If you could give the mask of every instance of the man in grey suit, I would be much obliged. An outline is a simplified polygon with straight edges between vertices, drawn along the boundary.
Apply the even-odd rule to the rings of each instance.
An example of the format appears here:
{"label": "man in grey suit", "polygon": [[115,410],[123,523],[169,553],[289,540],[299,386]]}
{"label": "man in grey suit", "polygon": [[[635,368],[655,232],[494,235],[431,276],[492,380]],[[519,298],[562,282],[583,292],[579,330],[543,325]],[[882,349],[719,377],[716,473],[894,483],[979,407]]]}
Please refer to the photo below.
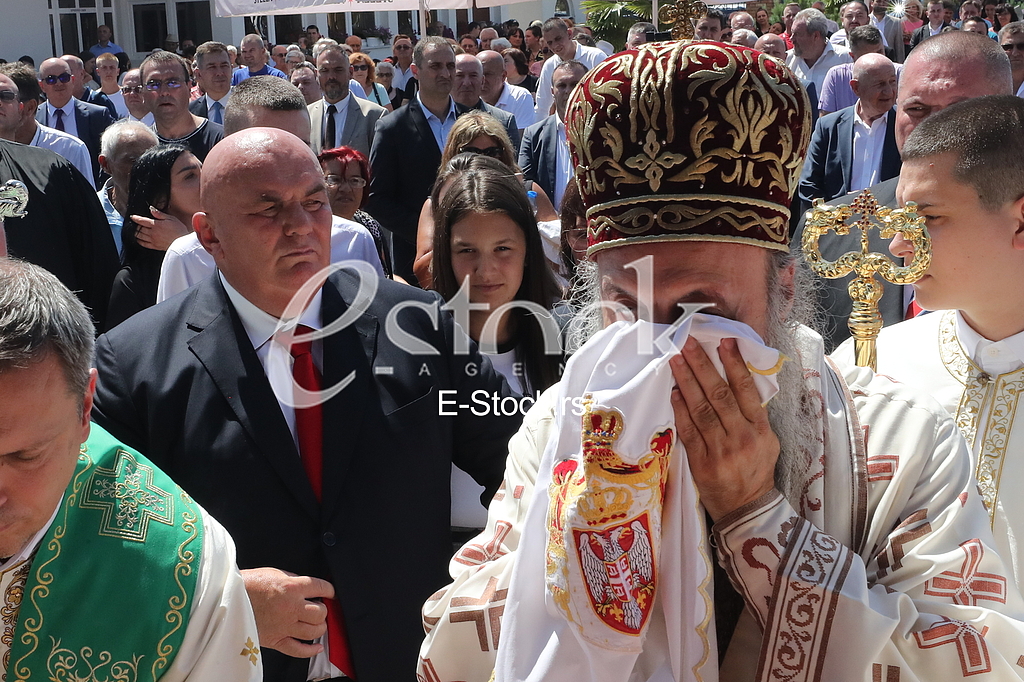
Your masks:
{"label": "man in grey suit", "polygon": [[308,105],[311,123],[311,146],[315,154],[344,145],[353,148],[368,156],[372,145],[376,122],[386,112],[384,108],[367,100],[351,95],[349,87],[352,71],[347,53],[340,46],[330,45],[321,51],[317,58],[318,78],[324,98]]}
{"label": "man in grey suit", "polygon": [[890,58],[897,63],[903,63],[905,56],[905,47],[903,39],[902,21],[888,15],[889,0],[871,0],[871,14],[870,19],[871,25],[875,26],[883,36],[886,46],[891,51]]}
{"label": "man in grey suit", "polygon": [[540,185],[559,212],[566,185],[573,173],[564,122],[568,100],[572,91],[588,70],[584,64],[574,60],[567,60],[556,66],[552,76],[552,89],[556,112],[524,130],[518,163],[526,179],[531,180]]}
{"label": "man in grey suit", "polygon": [[73,96],[75,84],[71,69],[65,60],[58,58],[51,58],[44,61],[39,67],[39,80],[40,86],[47,98],[46,104],[37,110],[36,119],[39,123],[72,135],[83,141],[88,148],[93,166],[93,176],[98,179],[100,175],[98,160],[101,148],[100,139],[103,132],[115,119],[105,107],[82,102]]}

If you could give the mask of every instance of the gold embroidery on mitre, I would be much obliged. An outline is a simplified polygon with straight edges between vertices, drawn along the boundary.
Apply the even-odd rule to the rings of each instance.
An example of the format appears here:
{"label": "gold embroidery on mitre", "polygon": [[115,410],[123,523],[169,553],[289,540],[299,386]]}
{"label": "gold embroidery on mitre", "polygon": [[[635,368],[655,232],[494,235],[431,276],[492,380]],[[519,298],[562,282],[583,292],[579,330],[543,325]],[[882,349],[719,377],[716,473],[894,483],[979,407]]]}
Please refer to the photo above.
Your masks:
{"label": "gold embroidery on mitre", "polygon": [[[722,202],[722,207],[666,206],[658,210],[643,207],[617,212],[604,210],[614,204],[664,203],[666,197],[659,194],[665,183],[689,183],[703,187],[735,186],[735,194],[745,194],[744,187],[791,196],[804,161],[790,127],[777,122],[799,106],[807,94],[781,77],[787,73],[776,61],[760,53],[724,49],[714,45],[682,42],[649,58],[647,53],[658,48],[646,48],[616,56],[603,63],[600,73],[586,82],[586,97],[574,97],[567,127],[575,155],[577,181],[584,196],[594,197],[636,186],[650,189],[641,195],[592,205],[588,215],[593,215],[591,242],[605,229],[616,229],[628,234],[640,234],[656,224],[681,233],[719,218],[739,232],[761,227],[783,249],[788,235],[789,208],[769,201],[764,202],[781,215],[758,222],[749,211],[738,206],[734,196],[694,195],[704,201]],[[677,120],[674,89],[685,86],[688,105],[709,112],[687,127],[685,144],[675,140],[683,120]],[[725,62],[693,71],[684,83],[676,78],[695,60],[705,61],[708,53]],[[731,138],[731,144],[714,146],[715,139]],[[805,101],[803,127],[811,122]],[[770,77],[768,67],[779,71],[779,77]],[[775,81],[770,91],[764,82],[765,78]],[[628,101],[623,101],[623,91],[628,91]],[[626,149],[637,150],[627,157]]]}
{"label": "gold embroidery on mitre", "polygon": [[[1000,482],[1010,433],[1021,394],[1024,390],[1024,368],[993,377],[982,370],[967,354],[960,343],[956,333],[956,311],[943,312],[939,327],[939,349],[942,362],[951,375],[965,387],[955,417],[956,424],[977,454],[976,474],[983,501],[993,524],[998,500]],[[978,433],[980,416],[987,413],[984,428]]]}

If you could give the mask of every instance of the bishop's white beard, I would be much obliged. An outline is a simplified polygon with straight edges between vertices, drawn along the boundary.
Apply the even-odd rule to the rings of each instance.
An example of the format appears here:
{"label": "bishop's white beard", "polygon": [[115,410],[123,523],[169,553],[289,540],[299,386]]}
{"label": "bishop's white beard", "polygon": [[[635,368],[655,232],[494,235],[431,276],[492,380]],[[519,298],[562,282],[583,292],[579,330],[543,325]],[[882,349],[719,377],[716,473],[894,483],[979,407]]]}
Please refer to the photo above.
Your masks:
{"label": "bishop's white beard", "polygon": [[[802,261],[790,253],[772,253],[766,276],[769,295],[765,343],[792,360],[783,364],[778,376],[779,392],[767,405],[769,420],[780,443],[780,455],[775,468],[776,488],[798,509],[805,482],[805,473],[811,466],[812,444],[822,442],[821,420],[814,412],[820,409],[820,401],[814,399],[805,383],[798,329],[803,325],[817,330],[818,315],[813,290],[818,281]],[[566,326],[566,352],[573,353],[603,326],[598,268],[594,262],[587,260],[578,263],[574,287],[567,302],[577,311]],[[796,265],[792,289],[783,288],[779,274],[790,264]]]}

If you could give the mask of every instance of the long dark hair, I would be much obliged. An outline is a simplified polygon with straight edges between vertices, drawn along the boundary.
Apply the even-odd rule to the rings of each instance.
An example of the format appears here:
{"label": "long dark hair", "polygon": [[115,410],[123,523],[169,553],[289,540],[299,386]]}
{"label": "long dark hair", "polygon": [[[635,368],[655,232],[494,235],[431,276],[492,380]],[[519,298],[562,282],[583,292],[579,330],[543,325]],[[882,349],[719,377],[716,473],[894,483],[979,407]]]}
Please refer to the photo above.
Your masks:
{"label": "long dark hair", "polygon": [[[462,153],[450,163],[464,169],[451,175],[450,183],[438,202],[434,202],[433,286],[447,301],[456,295],[461,285],[456,279],[452,266],[451,251],[452,226],[474,213],[503,213],[518,225],[524,234],[526,246],[523,278],[514,300],[536,303],[549,310],[561,295],[545,256],[537,222],[523,184],[505,164],[482,155]],[[543,390],[558,381],[561,355],[546,355],[542,324],[551,324],[551,319],[541,321],[530,311],[516,306],[508,312],[516,341],[515,358],[523,364],[529,390]]]}
{"label": "long dark hair", "polygon": [[126,264],[151,250],[139,245],[137,238],[138,225],[131,219],[132,215],[148,216],[152,217],[149,210],[151,206],[161,211],[167,211],[170,201],[172,167],[181,155],[190,150],[181,144],[161,144],[146,151],[136,160],[132,167],[125,217],[122,229],[123,254],[122,261]]}

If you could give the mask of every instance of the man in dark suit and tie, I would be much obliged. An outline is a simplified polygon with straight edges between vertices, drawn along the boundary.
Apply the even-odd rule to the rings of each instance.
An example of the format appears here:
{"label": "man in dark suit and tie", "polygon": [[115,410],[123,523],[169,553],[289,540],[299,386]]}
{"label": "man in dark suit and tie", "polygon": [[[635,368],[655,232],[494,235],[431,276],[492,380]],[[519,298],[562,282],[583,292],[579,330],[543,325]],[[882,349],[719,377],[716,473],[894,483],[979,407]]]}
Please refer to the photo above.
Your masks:
{"label": "man in dark suit and tie", "polygon": [[[444,582],[450,553],[450,469],[456,463],[493,493],[502,480],[507,442],[521,419],[459,408],[482,396],[509,396],[508,387],[447,315],[437,313],[438,297],[371,275],[366,282],[348,270],[309,282],[329,265],[331,213],[320,166],[310,149],[294,135],[277,129],[253,128],[231,135],[211,151],[203,168],[202,211],[193,220],[199,238],[217,263],[218,274],[158,306],[144,311],[98,339],[96,364],[99,374],[94,419],[156,462],[231,532],[256,617],[267,680],[288,682],[349,676],[363,682],[411,680],[422,635],[418,607]],[[469,353],[456,356],[451,349],[465,340]],[[408,308],[393,320],[389,315],[398,306]]]}
{"label": "man in dark suit and tie", "polygon": [[552,88],[555,106],[555,113],[528,127],[524,132],[518,162],[525,179],[537,182],[552,201],[557,211],[561,213],[561,203],[567,182],[573,175],[564,121],[569,95],[588,70],[585,64],[570,59],[557,65],[552,75]]}
{"label": "man in dark suit and tie", "polygon": [[[1012,82],[1009,62],[996,42],[972,32],[957,31],[941,34],[928,41],[908,55],[900,77],[895,115],[895,142],[898,150],[916,126],[928,116],[962,100],[986,95],[1012,94]],[[852,307],[847,289],[851,277],[822,280],[822,285],[816,292],[821,310],[825,313],[822,331],[828,353],[850,336],[847,323]],[[880,312],[885,326],[905,320],[909,296],[904,287],[883,281],[883,295],[880,302]],[[855,229],[846,235],[827,234],[820,239],[819,249],[824,259],[832,261],[849,251],[860,249],[860,231]],[[896,194],[899,174],[868,188],[881,206],[897,208]],[[870,251],[887,254],[890,240],[881,238],[875,229],[869,232]],[[848,205],[857,197],[856,192],[831,200],[828,205]],[[793,248],[800,249],[805,213],[792,240]]]}
{"label": "man in dark suit and tie", "polygon": [[106,108],[81,101],[72,96],[75,86],[71,68],[65,60],[58,58],[51,58],[44,61],[39,67],[39,84],[47,98],[46,104],[37,110],[36,119],[41,124],[73,135],[83,141],[89,150],[93,166],[93,176],[98,179],[100,175],[98,160],[101,148],[100,140],[103,132],[115,119]]}
{"label": "man in dark suit and tie", "polygon": [[459,115],[471,110],[478,110],[489,114],[503,125],[514,148],[519,149],[521,137],[516,119],[510,112],[499,109],[486,103],[481,97],[483,82],[483,65],[475,55],[464,54],[457,57],[453,95]]}
{"label": "man in dark suit and tie", "polygon": [[352,71],[347,53],[339,46],[331,45],[322,50],[317,57],[318,79],[323,95],[321,99],[308,106],[311,125],[311,145],[315,153],[345,145],[369,156],[373,141],[376,123],[386,111],[382,106],[351,94],[349,84],[352,77]]}
{"label": "man in dark suit and tie", "polygon": [[455,69],[455,55],[450,45],[441,37],[429,36],[418,41],[414,51],[412,68],[419,84],[418,94],[396,111],[379,119],[370,156],[372,174],[368,210],[391,235],[394,271],[411,283],[417,281],[412,272],[418,216],[437,176],[443,147],[457,116],[456,105],[451,95]]}
{"label": "man in dark suit and tie", "polygon": [[226,44],[210,41],[202,44],[196,49],[194,76],[205,94],[188,104],[190,113],[222,125],[224,121],[224,111],[230,98],[232,70],[230,57]]}
{"label": "man in dark suit and tie", "polygon": [[852,191],[857,191],[898,175],[900,168],[899,152],[896,146],[894,106],[897,86],[894,66],[888,58],[879,54],[866,54],[855,63],[850,84],[858,98],[855,105],[825,116],[817,121],[799,185],[800,198],[807,208],[816,197],[828,201]]}

